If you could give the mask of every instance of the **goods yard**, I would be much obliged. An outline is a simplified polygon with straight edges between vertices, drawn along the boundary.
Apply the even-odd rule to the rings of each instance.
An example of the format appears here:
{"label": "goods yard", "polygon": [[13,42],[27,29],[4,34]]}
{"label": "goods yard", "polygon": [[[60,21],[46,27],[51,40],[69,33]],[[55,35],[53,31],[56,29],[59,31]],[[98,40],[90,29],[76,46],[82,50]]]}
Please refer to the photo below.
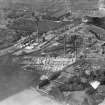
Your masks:
{"label": "goods yard", "polygon": [[0,105],[105,105],[105,9],[105,5],[104,0],[43,0],[8,0],[0,1]]}

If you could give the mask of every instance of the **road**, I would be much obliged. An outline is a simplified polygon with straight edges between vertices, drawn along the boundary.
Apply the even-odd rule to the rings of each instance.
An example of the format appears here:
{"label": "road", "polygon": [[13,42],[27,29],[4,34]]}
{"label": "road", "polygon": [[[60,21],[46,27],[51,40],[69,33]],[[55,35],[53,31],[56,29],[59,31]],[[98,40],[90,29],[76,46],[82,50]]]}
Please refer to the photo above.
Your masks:
{"label": "road", "polygon": [[32,88],[28,89],[27,89],[21,92],[6,99],[1,102],[0,101],[0,105],[63,105],[59,103],[54,100],[53,100],[50,98],[46,96],[44,96],[39,93],[34,89],[30,89]]}

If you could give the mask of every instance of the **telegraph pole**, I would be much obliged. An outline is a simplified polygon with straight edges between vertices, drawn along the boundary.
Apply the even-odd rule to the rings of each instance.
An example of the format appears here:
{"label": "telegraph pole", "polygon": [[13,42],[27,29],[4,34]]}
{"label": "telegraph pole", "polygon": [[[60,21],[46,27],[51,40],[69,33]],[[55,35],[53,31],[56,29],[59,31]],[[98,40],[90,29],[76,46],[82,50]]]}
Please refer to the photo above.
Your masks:
{"label": "telegraph pole", "polygon": [[39,42],[39,24],[38,26],[39,20],[37,16],[35,16],[35,14],[34,9],[32,4],[32,15],[34,18],[36,22],[36,26],[37,30],[36,28],[37,40],[38,44]]}
{"label": "telegraph pole", "polygon": [[64,0],[66,11],[67,13],[69,9],[68,7],[68,4],[67,0]]}
{"label": "telegraph pole", "polygon": [[[68,0],[64,0],[66,10],[67,14],[68,12],[72,13],[72,9],[71,11],[72,8],[71,7],[71,1],[69,0],[69,3]],[[70,3],[70,7],[69,5]]]}
{"label": "telegraph pole", "polygon": [[37,41],[39,44],[39,29],[38,24],[39,20],[40,19],[36,18],[36,22],[37,30]]}
{"label": "telegraph pole", "polygon": [[77,60],[77,50],[76,39],[75,42],[75,57]]}
{"label": "telegraph pole", "polygon": [[66,35],[64,35],[64,56],[66,56]]}
{"label": "telegraph pole", "polygon": [[74,42],[74,50],[75,58],[77,58],[77,45],[76,40],[76,36],[73,37],[75,37]]}
{"label": "telegraph pole", "polygon": [[39,21],[38,17],[36,17],[34,12],[33,11],[33,16],[36,22],[36,30],[37,38],[37,42],[39,42],[39,23],[38,25]]}

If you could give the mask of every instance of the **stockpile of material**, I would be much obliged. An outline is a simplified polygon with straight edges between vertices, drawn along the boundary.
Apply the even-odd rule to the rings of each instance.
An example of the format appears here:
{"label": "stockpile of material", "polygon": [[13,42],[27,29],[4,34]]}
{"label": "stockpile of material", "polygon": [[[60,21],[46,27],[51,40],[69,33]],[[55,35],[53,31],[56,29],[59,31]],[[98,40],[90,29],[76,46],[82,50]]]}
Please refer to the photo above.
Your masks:
{"label": "stockpile of material", "polygon": [[[78,61],[72,65],[67,67],[61,72],[57,72],[49,75],[46,79],[44,78],[39,84],[39,89],[44,92],[54,97],[55,97],[55,99],[62,101],[66,101],[67,103],[71,105],[71,102],[75,103],[77,105],[93,105],[97,105],[102,102],[105,97],[104,89],[100,91],[101,88],[104,88],[105,84],[105,70],[98,69],[94,69],[93,64],[88,60],[83,60],[83,59]],[[81,97],[76,97],[79,95]]]}

